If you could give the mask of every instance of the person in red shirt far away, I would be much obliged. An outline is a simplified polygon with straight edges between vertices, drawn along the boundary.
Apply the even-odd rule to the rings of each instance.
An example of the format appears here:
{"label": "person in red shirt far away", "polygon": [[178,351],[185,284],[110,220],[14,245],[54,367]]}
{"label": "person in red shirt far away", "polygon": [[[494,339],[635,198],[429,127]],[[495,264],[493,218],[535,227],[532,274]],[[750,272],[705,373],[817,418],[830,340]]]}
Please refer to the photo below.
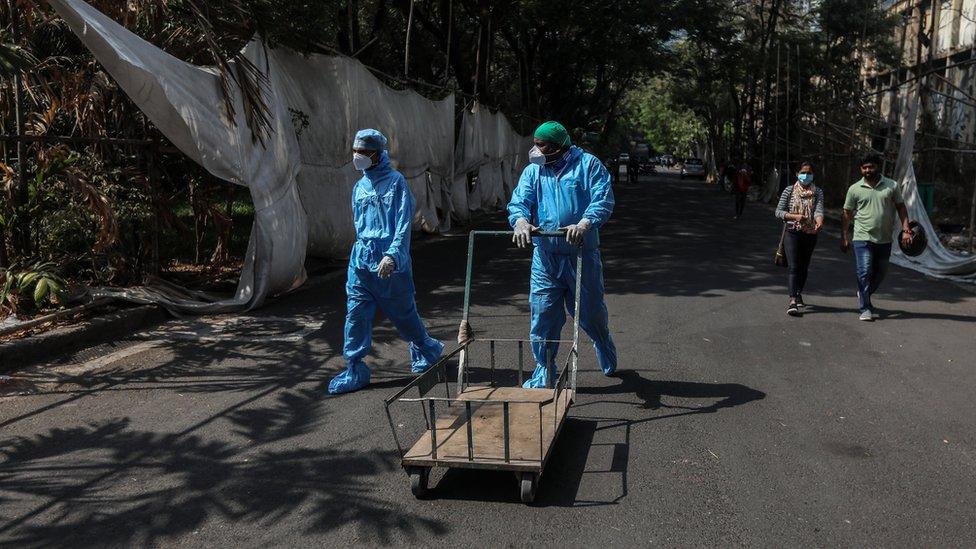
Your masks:
{"label": "person in red shirt far away", "polygon": [[747,163],[742,163],[732,188],[732,193],[734,197],[735,211],[734,220],[742,216],[746,200],[747,193],[749,188],[752,184],[752,172]]}

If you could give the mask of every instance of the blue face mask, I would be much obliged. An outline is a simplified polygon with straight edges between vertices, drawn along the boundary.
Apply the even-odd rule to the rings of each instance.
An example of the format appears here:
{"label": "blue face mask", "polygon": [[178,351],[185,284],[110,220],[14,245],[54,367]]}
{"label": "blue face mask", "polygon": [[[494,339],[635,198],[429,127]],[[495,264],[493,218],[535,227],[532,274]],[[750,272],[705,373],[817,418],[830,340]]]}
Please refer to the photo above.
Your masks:
{"label": "blue face mask", "polygon": [[814,174],[810,173],[799,173],[797,177],[800,183],[805,186],[809,185],[813,182],[814,178]]}

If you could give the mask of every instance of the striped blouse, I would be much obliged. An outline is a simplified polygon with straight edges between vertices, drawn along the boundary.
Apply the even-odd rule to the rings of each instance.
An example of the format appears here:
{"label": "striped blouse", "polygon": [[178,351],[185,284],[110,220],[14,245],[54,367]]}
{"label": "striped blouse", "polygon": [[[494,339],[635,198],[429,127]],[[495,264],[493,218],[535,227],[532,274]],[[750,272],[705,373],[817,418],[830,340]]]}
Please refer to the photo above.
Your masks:
{"label": "striped blouse", "polygon": [[[785,215],[790,213],[790,202],[794,185],[789,185],[784,190],[781,195],[776,209],[775,214],[778,219],[785,220]],[[824,217],[824,198],[823,189],[817,185],[814,200],[814,216]],[[787,229],[791,230],[795,230],[795,225],[793,221],[787,221]]]}

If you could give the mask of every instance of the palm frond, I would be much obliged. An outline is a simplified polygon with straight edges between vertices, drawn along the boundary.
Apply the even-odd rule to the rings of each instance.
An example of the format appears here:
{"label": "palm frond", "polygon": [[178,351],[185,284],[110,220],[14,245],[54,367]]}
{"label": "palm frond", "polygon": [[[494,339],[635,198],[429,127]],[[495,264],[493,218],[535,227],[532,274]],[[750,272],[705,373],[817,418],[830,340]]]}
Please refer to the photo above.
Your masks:
{"label": "palm frond", "polygon": [[118,226],[114,210],[108,198],[86,179],[85,175],[81,170],[69,167],[64,173],[65,179],[69,184],[73,188],[84,197],[99,223],[99,230],[96,242],[92,248],[97,253],[103,252],[116,243],[118,236]]}
{"label": "palm frond", "polygon": [[268,77],[244,55],[244,46],[253,33],[253,26],[245,5],[239,0],[222,0],[215,2],[207,2],[200,0],[185,0],[184,5],[192,15],[219,72],[220,88],[229,120],[234,121],[236,114],[232,88],[235,84],[240,91],[245,120],[252,133],[252,140],[263,142],[270,128],[270,111],[265,96],[268,85]]}
{"label": "palm frond", "polygon": [[30,70],[38,64],[39,60],[29,51],[19,46],[9,43],[0,43],[0,79],[4,79],[11,78],[19,72],[25,72]]}

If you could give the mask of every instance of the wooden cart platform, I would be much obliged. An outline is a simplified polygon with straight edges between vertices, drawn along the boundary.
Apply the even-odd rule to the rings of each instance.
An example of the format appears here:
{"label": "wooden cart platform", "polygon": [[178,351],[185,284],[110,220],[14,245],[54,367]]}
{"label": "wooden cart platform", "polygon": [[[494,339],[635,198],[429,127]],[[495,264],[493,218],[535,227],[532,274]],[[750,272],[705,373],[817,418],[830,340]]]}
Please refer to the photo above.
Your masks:
{"label": "wooden cart platform", "polygon": [[[405,466],[439,466],[541,472],[546,461],[574,396],[569,389],[560,392],[556,400],[551,389],[526,389],[515,387],[469,387],[459,394],[454,404],[437,409],[435,434],[428,428],[404,456],[402,461]],[[506,456],[506,407],[508,411],[508,451]],[[467,415],[469,401],[471,409],[470,424]]]}

